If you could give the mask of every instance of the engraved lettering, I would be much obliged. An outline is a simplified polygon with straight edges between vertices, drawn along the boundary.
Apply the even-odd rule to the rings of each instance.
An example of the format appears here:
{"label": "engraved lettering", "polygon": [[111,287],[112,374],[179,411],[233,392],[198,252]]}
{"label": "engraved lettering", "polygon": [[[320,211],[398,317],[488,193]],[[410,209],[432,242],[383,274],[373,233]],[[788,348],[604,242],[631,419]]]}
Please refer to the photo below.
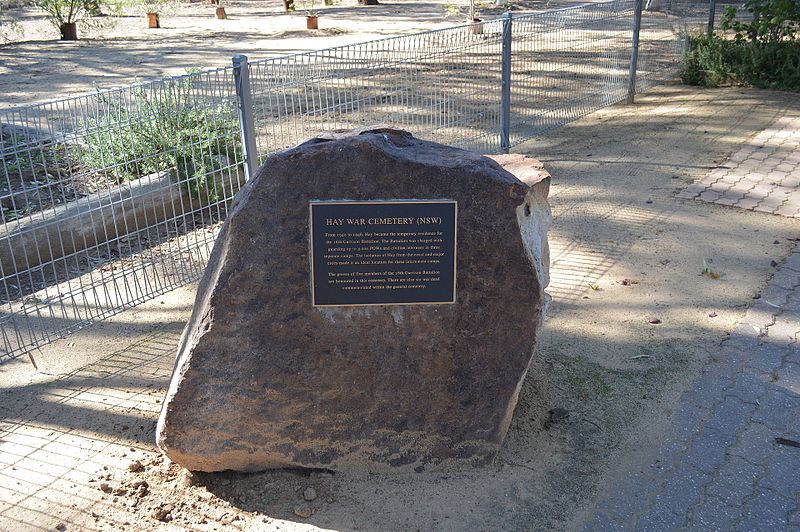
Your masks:
{"label": "engraved lettering", "polygon": [[[455,302],[455,258],[456,204],[451,201],[377,201],[373,202],[311,202],[312,235],[312,280],[313,300],[315,305],[405,304]],[[315,232],[315,224],[328,229]]]}

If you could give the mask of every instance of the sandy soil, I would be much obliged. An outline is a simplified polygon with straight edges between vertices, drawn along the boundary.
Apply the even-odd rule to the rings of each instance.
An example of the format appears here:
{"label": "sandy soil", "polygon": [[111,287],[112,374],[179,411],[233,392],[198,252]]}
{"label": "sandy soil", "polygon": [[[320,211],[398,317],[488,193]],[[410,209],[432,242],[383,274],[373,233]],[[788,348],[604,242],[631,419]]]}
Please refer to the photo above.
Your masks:
{"label": "sandy soil", "polygon": [[[0,109],[84,92],[94,87],[106,88],[169,75],[184,74],[188,69],[229,66],[234,53],[245,53],[253,60],[452,26],[466,19],[466,0],[455,1],[437,0],[422,2],[410,0],[388,0],[377,6],[356,6],[356,0],[343,0],[331,6],[319,6],[319,31],[305,30],[305,13],[286,14],[281,0],[233,0],[224,2],[229,19],[215,19],[215,7],[208,2],[181,4],[170,13],[161,14],[161,29],[147,29],[144,14],[130,11],[124,17],[109,17],[94,20],[95,26],[84,24],[79,26],[79,42],[61,42],[55,28],[41,16],[41,11],[31,7],[7,10],[7,15],[16,20],[23,33],[14,37],[14,42],[0,45]],[[515,3],[515,12],[521,13],[583,3],[572,0],[528,0]],[[499,16],[503,8],[487,1],[480,3],[480,15],[486,19]],[[462,14],[448,14],[447,4],[461,7]]]}
{"label": "sandy soil", "polygon": [[[542,158],[553,175],[552,284],[554,303],[503,449],[493,466],[475,471],[417,475],[356,477],[315,472],[282,471],[251,475],[192,475],[163,460],[153,445],[155,423],[172,367],[178,339],[193,302],[193,286],[177,290],[33,353],[39,372],[24,357],[0,366],[0,529],[209,529],[558,529],[574,529],[585,517],[607,474],[639,447],[656,440],[678,394],[739,318],[798,235],[799,221],[676,199],[674,193],[716,165],[782,113],[800,111],[800,97],[778,93],[735,89],[708,91],[670,85],[640,97],[636,105],[611,107],[520,147],[517,151]],[[225,3],[230,20],[215,20],[211,4],[192,4],[162,18],[163,30],[145,30],[142,15],[130,15],[76,43],[61,43],[32,7],[11,11],[25,31],[24,40],[0,46],[0,108],[168,74],[183,73],[188,67],[228,65],[232,54],[241,51],[257,58],[450,25],[461,17],[444,19],[444,3],[395,0],[373,8],[341,4],[323,9],[320,32],[306,32],[302,15],[284,15],[279,1]],[[545,429],[542,420],[553,407],[567,409],[569,417]],[[707,258],[720,279],[700,274]],[[531,1],[529,9],[546,7]]]}
{"label": "sandy soil", "polygon": [[[675,193],[706,172],[781,114],[800,112],[799,96],[742,89],[706,90],[670,85],[640,96],[636,105],[610,107],[525,145],[519,151],[542,158],[553,176],[552,283],[554,302],[504,446],[494,465],[480,470],[442,474],[352,476],[322,472],[278,471],[252,475],[232,474],[190,475],[162,459],[153,446],[154,425],[171,369],[180,331],[192,305],[192,286],[178,290],[58,342],[35,354],[39,373],[23,358],[1,366],[0,426],[0,528],[136,529],[304,529],[309,526],[334,529],[574,529],[585,517],[607,474],[640,446],[657,439],[679,393],[740,317],[799,235],[800,221],[674,198]],[[544,428],[542,419],[550,408],[566,408],[570,417]],[[710,259],[718,280],[702,274],[703,259]]]}

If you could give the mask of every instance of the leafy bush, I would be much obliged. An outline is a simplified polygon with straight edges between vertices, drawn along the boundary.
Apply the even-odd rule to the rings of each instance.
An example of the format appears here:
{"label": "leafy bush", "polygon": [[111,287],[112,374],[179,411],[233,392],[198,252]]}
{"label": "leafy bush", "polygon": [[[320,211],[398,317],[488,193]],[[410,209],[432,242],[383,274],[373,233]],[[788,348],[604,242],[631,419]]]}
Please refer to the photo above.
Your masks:
{"label": "leafy bush", "polygon": [[748,0],[745,4],[745,9],[750,12],[753,20],[747,21],[738,20],[736,9],[728,5],[722,24],[723,29],[733,31],[732,35],[696,35],[690,38],[690,45],[685,57],[682,78],[686,83],[714,87],[726,84],[744,84],[758,87],[800,91],[800,41],[798,32],[800,21],[800,0]]}
{"label": "leafy bush", "polygon": [[240,153],[238,124],[228,109],[219,104],[208,105],[195,101],[192,89],[192,77],[167,81],[149,90],[142,88],[135,91],[132,100],[126,104],[108,101],[104,96],[100,97],[107,106],[107,111],[103,117],[91,121],[82,156],[83,163],[118,178],[133,180],[152,173],[167,171],[195,198],[207,198],[212,201],[219,200],[219,194],[215,182],[222,170],[230,166],[234,153]]}
{"label": "leafy bush", "polygon": [[690,38],[690,46],[685,56],[682,80],[686,83],[710,87],[716,87],[728,84],[739,84],[767,88],[800,91],[800,43],[796,40],[761,44],[731,40],[715,35],[709,36],[700,34]]}
{"label": "leafy bush", "polygon": [[738,13],[734,6],[727,6],[722,20],[722,29],[735,31],[735,41],[742,42],[749,40],[754,43],[767,44],[796,40],[800,23],[800,0],[747,0],[744,4],[744,9],[752,15],[752,21],[742,21],[737,19]]}

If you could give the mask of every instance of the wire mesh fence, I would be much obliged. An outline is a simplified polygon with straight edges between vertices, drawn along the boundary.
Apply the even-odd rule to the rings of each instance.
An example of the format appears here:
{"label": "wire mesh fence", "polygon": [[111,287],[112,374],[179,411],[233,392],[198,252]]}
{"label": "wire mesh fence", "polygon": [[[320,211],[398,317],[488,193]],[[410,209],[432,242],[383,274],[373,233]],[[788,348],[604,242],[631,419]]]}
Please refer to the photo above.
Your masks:
{"label": "wire mesh fence", "polygon": [[405,129],[422,138],[433,138],[445,143],[486,152],[496,151],[500,105],[500,82],[501,22],[496,20],[472,26],[465,26],[381,40],[251,63],[251,77],[258,149],[262,156],[293,146],[319,132],[354,128],[369,124],[388,123]]}
{"label": "wire mesh fence", "polygon": [[[381,123],[409,130],[416,136],[485,153],[501,151],[627,97],[635,0],[618,0],[381,40],[249,63],[41,104],[0,111],[0,203],[3,223],[0,237],[0,361],[24,353],[51,340],[199,278],[231,200],[253,167],[267,156],[324,132]],[[687,19],[663,10],[643,13],[637,86],[641,91],[678,72]]]}
{"label": "wire mesh fence", "polygon": [[634,12],[634,1],[623,1],[574,7],[514,19],[512,32],[511,103],[512,145],[516,145],[532,137],[563,125],[602,107],[619,101],[627,97],[627,82],[631,51],[631,23]]}
{"label": "wire mesh fence", "polygon": [[0,201],[3,225],[0,229],[0,361],[170,290],[201,274],[218,224],[224,218],[229,201],[243,182],[232,68],[226,68],[0,112],[2,169],[0,175]]}

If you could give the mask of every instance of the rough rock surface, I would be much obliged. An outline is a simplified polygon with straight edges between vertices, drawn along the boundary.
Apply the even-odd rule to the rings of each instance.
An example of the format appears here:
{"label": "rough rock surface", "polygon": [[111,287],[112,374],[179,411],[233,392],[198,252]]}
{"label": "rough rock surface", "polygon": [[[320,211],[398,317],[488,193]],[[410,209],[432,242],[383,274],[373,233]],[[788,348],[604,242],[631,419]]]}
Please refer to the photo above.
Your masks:
{"label": "rough rock surface", "polygon": [[[478,466],[492,460],[506,433],[532,354],[544,308],[548,266],[546,232],[551,217],[546,199],[550,179],[535,160],[510,156],[494,161],[469,152],[415,139],[408,133],[387,129],[372,129],[328,139],[315,139],[268,159],[255,178],[238,193],[200,284],[193,313],[181,339],[176,366],[158,424],[157,443],[170,459],[193,471],[253,471],[279,467],[302,467],[361,472],[426,470]],[[309,278],[309,200],[366,199],[456,199],[458,203],[457,296],[456,304],[320,308],[312,307]],[[528,185],[503,169],[501,164],[537,170],[523,173]]]}

